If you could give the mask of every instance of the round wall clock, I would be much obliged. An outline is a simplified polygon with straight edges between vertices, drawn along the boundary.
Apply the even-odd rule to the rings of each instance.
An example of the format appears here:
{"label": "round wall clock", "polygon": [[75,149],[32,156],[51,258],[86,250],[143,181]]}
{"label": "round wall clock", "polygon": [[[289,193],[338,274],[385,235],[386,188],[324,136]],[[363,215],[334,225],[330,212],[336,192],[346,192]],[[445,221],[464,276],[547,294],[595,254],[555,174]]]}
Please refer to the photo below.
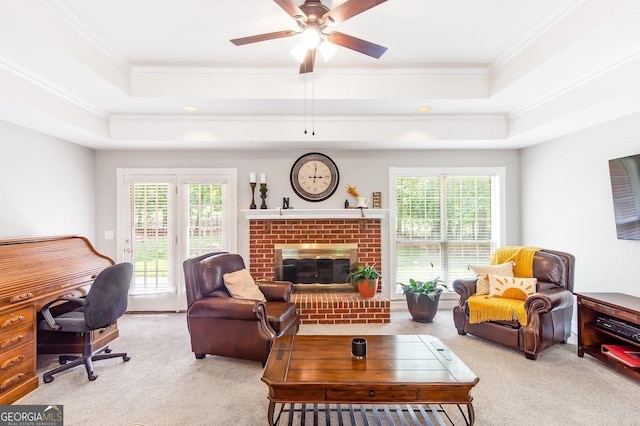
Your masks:
{"label": "round wall clock", "polygon": [[292,187],[296,194],[305,200],[315,202],[322,201],[328,198],[334,193],[338,186],[339,182],[339,172],[337,167],[331,158],[323,154],[314,152],[303,155],[295,161],[291,170],[290,178]]}

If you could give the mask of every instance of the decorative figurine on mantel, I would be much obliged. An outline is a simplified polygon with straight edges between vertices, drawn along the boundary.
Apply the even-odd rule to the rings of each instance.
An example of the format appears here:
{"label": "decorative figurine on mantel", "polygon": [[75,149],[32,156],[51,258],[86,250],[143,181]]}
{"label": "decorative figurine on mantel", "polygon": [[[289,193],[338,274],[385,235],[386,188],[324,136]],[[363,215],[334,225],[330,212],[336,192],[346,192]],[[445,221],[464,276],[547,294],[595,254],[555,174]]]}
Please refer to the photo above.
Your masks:
{"label": "decorative figurine on mantel", "polygon": [[381,197],[381,192],[373,192],[372,201],[373,207],[374,209],[378,209],[382,208]]}
{"label": "decorative figurine on mantel", "polygon": [[359,209],[368,208],[369,198],[363,197],[361,197],[359,193],[354,186],[348,185],[347,186],[347,193],[351,195],[356,198],[356,208],[361,208]]}

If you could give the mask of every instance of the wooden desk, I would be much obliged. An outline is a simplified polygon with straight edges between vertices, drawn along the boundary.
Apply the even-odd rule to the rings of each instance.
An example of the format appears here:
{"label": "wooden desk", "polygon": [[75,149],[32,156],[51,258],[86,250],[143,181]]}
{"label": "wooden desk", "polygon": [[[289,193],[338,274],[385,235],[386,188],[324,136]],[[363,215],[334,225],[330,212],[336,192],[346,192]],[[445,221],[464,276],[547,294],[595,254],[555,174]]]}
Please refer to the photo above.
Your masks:
{"label": "wooden desk", "polygon": [[[47,237],[0,240],[0,404],[10,404],[38,386],[36,353],[81,353],[81,338],[65,336],[63,341],[52,334],[38,333],[39,312],[44,304],[61,297],[79,297],[86,295],[91,284],[99,272],[115,263],[112,259],[97,252],[86,238],[78,236]],[[118,336],[118,331],[116,326],[98,332],[92,337],[99,348]]]}
{"label": "wooden desk", "polygon": [[269,410],[267,414],[270,425],[274,425],[275,404],[301,403],[338,404],[447,404],[466,405],[468,413],[468,424],[474,424],[474,414],[470,391],[479,381],[478,377],[437,338],[424,335],[362,335],[367,341],[367,357],[363,359],[354,359],[351,354],[351,340],[353,336],[297,335],[277,338],[272,347],[262,378],[269,388]]}

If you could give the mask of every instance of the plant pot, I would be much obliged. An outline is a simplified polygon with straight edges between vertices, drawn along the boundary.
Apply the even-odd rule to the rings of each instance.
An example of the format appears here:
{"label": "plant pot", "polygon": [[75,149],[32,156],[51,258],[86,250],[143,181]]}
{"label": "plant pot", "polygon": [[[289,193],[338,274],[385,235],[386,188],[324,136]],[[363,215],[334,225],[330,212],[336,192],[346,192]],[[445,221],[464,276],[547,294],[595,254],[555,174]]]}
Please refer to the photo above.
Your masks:
{"label": "plant pot", "polygon": [[407,292],[405,295],[409,312],[413,321],[424,323],[432,322],[437,312],[440,297],[440,293],[433,296],[433,301],[427,294],[416,294]]}
{"label": "plant pot", "polygon": [[361,297],[366,299],[373,298],[377,290],[379,278],[374,280],[364,280],[358,281],[357,286],[358,291]]}

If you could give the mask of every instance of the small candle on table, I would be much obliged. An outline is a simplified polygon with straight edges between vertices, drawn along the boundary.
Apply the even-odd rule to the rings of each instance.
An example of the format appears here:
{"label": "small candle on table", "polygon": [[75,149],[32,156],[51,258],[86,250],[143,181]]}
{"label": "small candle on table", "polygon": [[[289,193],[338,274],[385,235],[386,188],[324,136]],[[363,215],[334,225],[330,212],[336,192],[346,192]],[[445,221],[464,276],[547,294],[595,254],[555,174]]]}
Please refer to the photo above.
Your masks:
{"label": "small candle on table", "polygon": [[252,183],[256,183],[256,174],[255,172],[251,172],[249,178],[249,182]]}
{"label": "small candle on table", "polygon": [[262,184],[266,184],[267,182],[266,178],[266,174],[265,173],[261,173],[260,176],[260,183]]}

